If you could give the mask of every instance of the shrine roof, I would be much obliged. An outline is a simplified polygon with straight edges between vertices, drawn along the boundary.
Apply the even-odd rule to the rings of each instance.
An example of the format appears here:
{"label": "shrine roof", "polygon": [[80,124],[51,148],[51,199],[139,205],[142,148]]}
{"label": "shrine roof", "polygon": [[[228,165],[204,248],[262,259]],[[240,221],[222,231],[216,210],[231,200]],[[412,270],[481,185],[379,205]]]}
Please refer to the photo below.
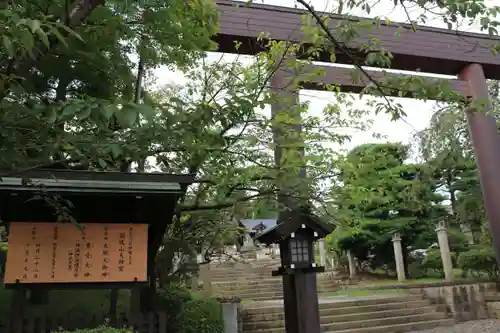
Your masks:
{"label": "shrine roof", "polygon": [[255,228],[259,225],[261,224],[266,227],[261,231],[264,232],[276,226],[277,220],[278,219],[241,219],[240,222],[247,230],[249,232],[255,232]]}

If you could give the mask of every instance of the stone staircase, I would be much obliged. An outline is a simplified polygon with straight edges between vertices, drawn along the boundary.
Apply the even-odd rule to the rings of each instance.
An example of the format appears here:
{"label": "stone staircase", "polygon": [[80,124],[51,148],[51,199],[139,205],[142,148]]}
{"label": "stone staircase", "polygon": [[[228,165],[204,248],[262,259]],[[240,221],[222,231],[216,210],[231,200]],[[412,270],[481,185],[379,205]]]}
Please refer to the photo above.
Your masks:
{"label": "stone staircase", "polygon": [[[320,300],[320,311],[321,331],[335,333],[388,333],[405,332],[429,329],[440,326],[453,325],[454,320],[447,317],[443,309],[431,303],[420,295],[402,295],[402,296],[347,298],[338,297]],[[273,304],[269,302],[262,302],[254,306],[250,304],[242,309],[242,317],[243,333],[284,333],[284,315],[282,305]]]}
{"label": "stone staircase", "polygon": [[[217,264],[211,265],[210,270],[211,289],[212,295],[227,297],[236,296],[244,300],[258,301],[269,300],[275,300],[283,298],[282,281],[282,277],[272,277],[272,271],[278,267],[279,263],[279,259],[262,259],[258,260],[252,260],[245,263],[222,264],[218,265]],[[335,291],[340,289],[339,283],[333,273],[325,273],[317,274],[318,286],[318,292],[322,293]]]}

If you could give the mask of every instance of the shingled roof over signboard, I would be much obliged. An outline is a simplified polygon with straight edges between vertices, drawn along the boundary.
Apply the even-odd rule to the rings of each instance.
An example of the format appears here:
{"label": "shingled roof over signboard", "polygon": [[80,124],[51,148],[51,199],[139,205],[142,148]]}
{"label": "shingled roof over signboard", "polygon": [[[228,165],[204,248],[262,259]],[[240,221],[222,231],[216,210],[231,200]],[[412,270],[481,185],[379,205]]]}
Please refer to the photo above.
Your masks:
{"label": "shingled roof over signboard", "polygon": [[[54,221],[61,212],[69,215],[79,222],[122,223],[126,222],[155,224],[170,223],[173,210],[177,202],[178,197],[182,195],[182,187],[191,184],[194,180],[194,176],[184,175],[108,172],[99,172],[68,170],[33,170],[14,175],[11,171],[0,170],[0,213],[4,221],[15,221],[48,222]],[[58,201],[55,207],[53,200]]]}
{"label": "shingled roof over signboard", "polygon": [[[419,27],[415,33],[410,25],[398,24],[381,24],[379,28],[374,28],[348,46],[356,56],[355,48],[373,36],[381,40],[381,46],[394,55],[394,59],[391,68],[401,70],[418,71],[441,74],[456,75],[468,64],[475,63],[482,65],[487,78],[492,79],[500,79],[500,57],[493,55],[488,45],[500,44],[500,37],[491,37],[485,34],[465,33],[444,29],[425,27]],[[302,21],[301,16],[307,13],[305,10],[253,3],[247,6],[243,2],[223,0],[216,0],[217,6],[220,13],[219,20],[220,30],[215,39],[219,44],[219,52],[253,54],[262,51],[262,47],[257,43],[256,38],[263,32],[267,33],[271,39],[280,40],[300,41],[304,40],[304,34],[300,28]],[[332,29],[344,18],[338,15],[330,15],[326,13],[318,13],[330,16],[329,25]],[[338,63],[351,64],[350,58],[339,52],[336,56]],[[329,55],[325,55],[318,60],[329,62]],[[235,48],[235,40],[242,43],[238,49]]]}

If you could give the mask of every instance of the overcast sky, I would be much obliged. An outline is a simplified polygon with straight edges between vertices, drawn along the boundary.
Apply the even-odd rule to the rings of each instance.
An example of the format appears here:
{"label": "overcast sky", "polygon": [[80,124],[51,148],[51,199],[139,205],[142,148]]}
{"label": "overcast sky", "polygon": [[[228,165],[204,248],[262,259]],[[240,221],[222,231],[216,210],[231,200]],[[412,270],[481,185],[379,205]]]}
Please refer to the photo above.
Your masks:
{"label": "overcast sky", "polygon": [[[377,115],[374,125],[370,131],[359,133],[353,133],[352,141],[340,148],[349,149],[360,144],[370,142],[391,141],[396,142],[411,143],[414,138],[415,132],[424,129],[428,123],[433,112],[434,102],[425,102],[402,98],[396,100],[403,105],[407,116],[404,120],[392,121],[388,115]],[[381,0],[378,5],[373,8],[370,16],[377,16],[388,17],[391,21],[402,22],[407,22],[407,15],[402,8],[393,9],[393,0]],[[300,97],[302,101],[309,101],[310,105],[310,112],[313,114],[320,113],[327,104],[332,101],[332,94],[327,92],[315,91],[301,91]],[[173,72],[165,68],[160,68],[154,72],[157,77],[156,84],[160,86],[167,84],[185,82],[183,75],[179,72]],[[336,2],[324,0],[312,0],[311,2],[316,10],[332,12],[332,8],[331,4]],[[275,5],[287,7],[294,7],[294,0],[256,0],[255,2]],[[444,28],[444,23],[439,19],[430,19],[427,24],[432,26]],[[373,133],[379,133],[386,136],[386,139],[377,139],[373,138]],[[410,15],[414,18],[419,15],[419,11],[415,9],[410,9]],[[459,30],[478,31],[473,27],[463,26]],[[220,59],[220,54],[209,55],[209,59],[216,60]],[[228,62],[235,58],[233,55],[224,55]],[[364,16],[362,12],[352,12],[353,15]]]}

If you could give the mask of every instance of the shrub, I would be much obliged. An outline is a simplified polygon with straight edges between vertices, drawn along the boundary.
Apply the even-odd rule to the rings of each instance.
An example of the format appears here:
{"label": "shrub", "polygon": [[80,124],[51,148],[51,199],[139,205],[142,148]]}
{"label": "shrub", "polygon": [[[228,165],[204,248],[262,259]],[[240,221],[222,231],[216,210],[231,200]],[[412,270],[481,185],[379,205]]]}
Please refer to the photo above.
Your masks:
{"label": "shrub", "polygon": [[68,331],[58,331],[58,333],[133,333],[133,329],[129,328],[114,328],[103,325],[96,328],[88,329],[83,329]]}
{"label": "shrub", "polygon": [[174,333],[219,333],[223,331],[223,327],[221,307],[217,300],[209,298],[193,298],[189,290],[179,285],[170,284],[166,287],[158,291],[155,303],[156,309],[167,312],[167,331]]}
{"label": "shrub", "polygon": [[453,252],[459,254],[468,250],[469,248],[468,240],[467,238],[461,230],[456,228],[450,228],[447,230],[448,236],[448,238],[450,249]]}
{"label": "shrub", "polygon": [[5,267],[7,256],[8,247],[7,242],[0,242],[0,278],[3,278],[5,271]]}
{"label": "shrub", "polygon": [[427,270],[424,265],[423,262],[414,261],[408,265],[408,272],[410,277],[414,279],[419,279],[427,277]]}
{"label": "shrub", "polygon": [[[439,249],[432,249],[428,251],[427,250],[425,258],[422,263],[421,267],[426,273],[428,276],[429,270],[440,277],[444,277],[444,271],[441,256]],[[455,253],[451,252],[452,261],[455,261],[456,255]]]}
{"label": "shrub", "polygon": [[495,254],[491,246],[479,245],[472,245],[469,250],[460,254],[458,258],[458,265],[464,272],[465,277],[469,274],[477,278],[487,274],[491,279],[497,276],[498,269]]}
{"label": "shrub", "polygon": [[192,299],[184,304],[183,309],[182,307],[179,323],[180,330],[176,331],[178,333],[223,333],[223,322],[220,304],[214,299]]}

